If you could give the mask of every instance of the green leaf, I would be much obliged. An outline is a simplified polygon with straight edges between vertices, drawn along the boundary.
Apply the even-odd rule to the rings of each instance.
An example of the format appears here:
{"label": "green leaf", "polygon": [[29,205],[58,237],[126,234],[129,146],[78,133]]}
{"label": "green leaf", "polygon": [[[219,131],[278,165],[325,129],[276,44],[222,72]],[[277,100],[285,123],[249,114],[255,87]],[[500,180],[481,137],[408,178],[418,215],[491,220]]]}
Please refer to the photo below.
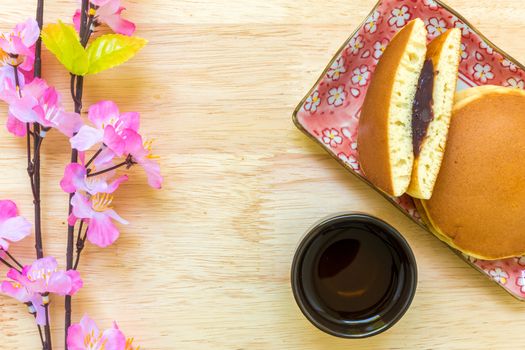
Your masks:
{"label": "green leaf", "polygon": [[88,56],[85,50],[80,43],[78,35],[73,26],[64,24],[60,21],[55,24],[49,24],[44,27],[41,34],[43,42],[50,52],[51,51],[70,73],[82,76],[88,72],[89,65]]}
{"label": "green leaf", "polygon": [[88,47],[87,52],[89,63],[89,69],[87,74],[95,74],[122,64],[132,58],[147,42],[146,40],[138,37],[133,37],[117,34],[107,34],[98,38]]}

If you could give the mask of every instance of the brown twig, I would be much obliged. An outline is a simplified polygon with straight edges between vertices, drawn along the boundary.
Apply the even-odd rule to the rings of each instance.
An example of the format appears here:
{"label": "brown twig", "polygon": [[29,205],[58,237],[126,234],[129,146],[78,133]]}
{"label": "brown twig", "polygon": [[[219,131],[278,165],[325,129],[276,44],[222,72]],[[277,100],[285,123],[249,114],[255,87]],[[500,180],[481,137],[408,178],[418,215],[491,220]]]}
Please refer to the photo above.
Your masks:
{"label": "brown twig", "polygon": [[[82,108],[83,84],[83,76],[71,76],[71,93],[75,106],[75,112],[81,114]],[[84,48],[87,44],[91,34],[91,30],[88,26],[88,18],[89,0],[82,0],[80,28],[79,35],[81,39],[81,43]],[[74,233],[75,227],[68,224],[67,241],[66,266],[68,270],[73,268]],[[71,324],[72,312],[72,301],[71,296],[65,296],[65,346],[67,349],[67,338],[68,330]],[[73,148],[71,155],[71,163],[75,163],[78,162],[78,151]],[[73,194],[70,194],[69,199],[69,215],[71,215],[73,209],[71,203]]]}

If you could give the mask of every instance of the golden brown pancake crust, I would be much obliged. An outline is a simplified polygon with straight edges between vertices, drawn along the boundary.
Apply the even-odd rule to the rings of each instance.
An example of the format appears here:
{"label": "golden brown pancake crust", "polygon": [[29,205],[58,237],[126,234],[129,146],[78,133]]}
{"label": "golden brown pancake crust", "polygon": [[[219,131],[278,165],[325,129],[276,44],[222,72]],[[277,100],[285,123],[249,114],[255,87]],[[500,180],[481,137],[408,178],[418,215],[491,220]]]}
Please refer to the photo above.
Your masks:
{"label": "golden brown pancake crust", "polygon": [[485,88],[481,87],[462,92],[453,112],[444,158],[431,199],[422,203],[430,220],[438,231],[450,240],[449,244],[470,255],[485,259],[496,259],[524,255],[525,248],[525,91],[500,87]]}
{"label": "golden brown pancake crust", "polygon": [[359,161],[366,178],[377,187],[390,194],[394,193],[389,155],[388,134],[388,127],[389,107],[397,69],[405,52],[408,43],[414,29],[415,22],[411,20],[402,30],[397,33],[389,44],[376,67],[362,107],[359,123],[358,145]]}

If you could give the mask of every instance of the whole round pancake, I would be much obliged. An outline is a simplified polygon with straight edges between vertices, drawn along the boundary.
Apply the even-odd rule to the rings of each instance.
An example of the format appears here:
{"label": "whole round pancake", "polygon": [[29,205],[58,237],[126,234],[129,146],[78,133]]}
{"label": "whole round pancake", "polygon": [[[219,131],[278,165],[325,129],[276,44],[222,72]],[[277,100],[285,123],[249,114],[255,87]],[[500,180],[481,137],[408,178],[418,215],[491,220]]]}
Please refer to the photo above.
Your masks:
{"label": "whole round pancake", "polygon": [[463,91],[457,95],[450,126],[448,139],[443,161],[431,199],[421,202],[428,219],[440,238],[468,255],[484,259],[497,259],[525,255],[525,91],[501,87],[489,86],[475,88]]}

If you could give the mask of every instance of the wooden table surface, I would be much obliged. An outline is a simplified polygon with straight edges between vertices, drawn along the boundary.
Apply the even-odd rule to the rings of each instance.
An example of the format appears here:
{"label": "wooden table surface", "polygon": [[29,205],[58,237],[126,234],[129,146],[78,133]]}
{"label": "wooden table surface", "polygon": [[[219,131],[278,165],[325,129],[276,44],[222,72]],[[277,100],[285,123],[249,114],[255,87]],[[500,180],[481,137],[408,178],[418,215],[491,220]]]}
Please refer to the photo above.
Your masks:
{"label": "wooden table surface", "polygon": [[[464,263],[438,240],[418,227],[367,186],[356,179],[295,128],[290,117],[295,106],[312,85],[333,54],[374,5],[374,0],[253,0],[249,1],[227,0],[126,1],[126,16],[138,23],[138,34],[151,42],[130,64],[86,79],[85,106],[102,99],[114,99],[125,111],[141,111],[144,133],[155,138],[166,181],[163,191],[149,190],[140,171],[134,171],[132,180],[117,193],[116,210],[132,224],[122,228],[122,236],[114,246],[103,250],[88,245],[80,266],[86,286],[74,300],[74,321],[87,312],[106,328],[113,319],[145,349],[280,349],[515,349],[522,345],[525,326],[525,304],[518,302]],[[354,210],[366,212],[382,217],[403,233],[413,248],[419,265],[419,286],[414,302],[405,317],[388,332],[366,340],[343,340],[326,335],[309,324],[294,303],[289,282],[290,263],[299,238],[312,223],[330,213]],[[521,0],[447,0],[454,7],[497,44],[519,60],[525,61],[525,11]],[[43,199],[46,254],[57,256],[64,267],[66,197],[57,186],[70,151],[66,140],[53,133],[43,146]],[[30,218],[32,207],[24,160],[24,141],[9,136],[2,126],[0,133],[0,197],[17,200],[24,214]],[[33,321],[18,302],[0,296],[0,346],[1,350],[40,348]],[[14,1],[0,0],[2,30],[33,14],[35,1],[23,0]],[[73,0],[47,0],[45,21],[68,20],[77,2]],[[60,88],[69,104],[67,76],[53,58],[45,54],[45,76]],[[62,349],[63,299],[54,297],[52,308],[55,349]],[[14,246],[14,252],[27,262],[34,258],[32,238]]]}

